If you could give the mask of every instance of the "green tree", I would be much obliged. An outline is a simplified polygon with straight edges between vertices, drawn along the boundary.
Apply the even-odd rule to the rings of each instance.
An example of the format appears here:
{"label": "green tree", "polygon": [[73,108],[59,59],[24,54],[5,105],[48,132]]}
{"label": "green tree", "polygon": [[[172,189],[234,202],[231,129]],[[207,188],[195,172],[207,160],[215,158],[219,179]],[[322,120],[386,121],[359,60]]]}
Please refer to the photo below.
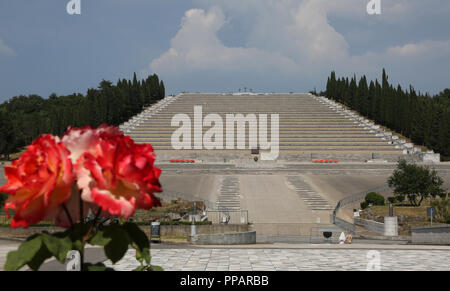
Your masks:
{"label": "green tree", "polygon": [[443,180],[434,169],[432,171],[429,167],[423,166],[419,166],[413,163],[407,163],[406,160],[400,160],[392,175],[388,179],[388,183],[389,187],[394,188],[394,196],[406,196],[412,205],[416,206],[420,206],[423,200],[430,197],[443,196],[446,191],[442,188]]}
{"label": "green tree", "polygon": [[166,98],[165,97],[165,88],[164,83],[161,79],[159,87],[159,95],[160,99]]}
{"label": "green tree", "polygon": [[7,112],[2,113],[0,110],[0,151],[5,157],[8,161],[11,158],[8,156],[18,150],[18,140],[15,134],[12,116]]}
{"label": "green tree", "polygon": [[441,199],[436,199],[432,201],[431,205],[436,211],[436,217],[437,221],[444,223],[448,223],[450,219],[450,198],[443,198]]}
{"label": "green tree", "polygon": [[143,106],[148,106],[165,96],[164,82],[159,83],[159,77],[155,74],[140,82],[134,73],[132,80],[118,80],[115,85],[108,81],[103,80],[96,89],[88,89],[86,96],[79,94],[73,94],[66,96],[57,96],[54,92],[46,99],[36,95],[14,97],[0,105],[0,155],[8,156],[12,153],[17,152],[22,148],[33,141],[36,137],[43,133],[49,133],[57,135],[61,135],[66,131],[68,126],[79,127],[87,125],[96,127],[103,123],[117,126],[141,111]]}
{"label": "green tree", "polygon": [[414,143],[426,146],[440,153],[443,160],[450,160],[450,89],[446,89],[437,95],[432,97],[427,94],[417,93],[411,85],[409,91],[405,90],[399,85],[396,87],[389,83],[388,76],[383,68],[380,84],[377,80],[368,82],[364,75],[357,84],[355,74],[350,81],[346,77],[336,78],[336,74],[333,70],[327,79],[326,90],[323,95],[329,98],[337,101],[357,111],[362,115],[401,134],[411,139]]}
{"label": "green tree", "polygon": [[365,197],[365,201],[367,204],[378,205],[383,205],[385,204],[385,200],[383,196],[380,194],[376,192],[368,192]]}

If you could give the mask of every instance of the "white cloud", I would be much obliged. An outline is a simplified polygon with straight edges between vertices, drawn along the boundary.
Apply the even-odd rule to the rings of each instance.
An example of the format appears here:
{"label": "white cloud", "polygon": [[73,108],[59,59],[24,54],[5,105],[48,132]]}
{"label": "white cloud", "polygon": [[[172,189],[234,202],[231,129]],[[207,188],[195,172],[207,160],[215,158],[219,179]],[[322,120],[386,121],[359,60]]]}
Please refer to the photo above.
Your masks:
{"label": "white cloud", "polygon": [[424,41],[419,43],[411,43],[401,46],[396,46],[392,47],[387,50],[387,55],[395,57],[406,57],[410,58],[415,57],[426,57],[424,58],[433,57],[450,54],[450,41]]}
{"label": "white cloud", "polygon": [[16,54],[11,48],[7,46],[1,38],[0,39],[0,57],[1,55],[8,56],[15,56]]}
{"label": "white cloud", "polygon": [[325,62],[337,61],[348,56],[348,45],[343,36],[338,33],[327,23],[326,10],[322,9],[327,7],[325,1],[313,1],[309,0],[293,6],[293,1],[285,1],[283,6],[283,1],[267,1],[266,6],[272,15],[265,25],[257,25],[247,47],[227,47],[218,39],[217,32],[227,23],[223,10],[219,7],[212,7],[207,12],[202,9],[192,9],[187,11],[181,22],[181,28],[172,40],[170,49],[150,64],[150,69],[155,72],[160,72],[173,74],[190,71],[218,70],[230,72],[234,71],[245,72],[268,70],[286,74],[300,72],[302,67]]}
{"label": "white cloud", "polygon": [[218,30],[225,24],[225,17],[221,9],[217,7],[213,7],[207,12],[201,9],[192,9],[187,11],[182,21],[180,30],[172,40],[170,49],[150,64],[151,70],[156,72],[183,73],[191,71],[218,70],[231,72],[237,70],[241,71],[264,70],[293,70],[296,66],[294,62],[278,53],[272,53],[253,48],[236,47],[236,48],[227,47],[218,39],[217,34]]}
{"label": "white cloud", "polygon": [[412,67],[416,67],[419,72],[424,68],[423,66],[436,66],[438,61],[442,65],[448,66],[450,59],[450,40],[448,41],[424,41],[416,43],[410,43],[403,45],[393,46],[380,53],[368,52],[361,56],[353,56],[346,59],[347,64],[344,68],[350,71],[355,68],[361,70],[372,71],[372,69],[378,72],[383,67],[396,67],[399,69],[404,66]]}
{"label": "white cloud", "polygon": [[[278,86],[284,88],[286,84],[305,80],[309,87],[304,89],[309,90],[315,85],[323,85],[330,70],[336,70],[340,74],[365,74],[375,78],[384,66],[397,77],[399,82],[414,83],[415,79],[430,80],[434,79],[432,66],[440,67],[440,77],[450,74],[450,41],[435,41],[425,40],[395,45],[374,53],[368,43],[366,52],[360,55],[350,55],[349,50],[350,46],[342,34],[337,31],[330,23],[330,15],[357,20],[368,16],[365,11],[366,1],[354,0],[331,1],[325,0],[249,0],[244,2],[236,0],[228,0],[207,9],[194,9],[188,10],[182,20],[180,29],[171,41],[170,48],[158,58],[153,60],[150,65],[150,70],[159,74],[170,82],[171,78],[177,82],[182,82],[183,76],[188,76],[191,83],[197,78],[197,88],[201,89],[204,78],[212,79],[217,75],[227,78],[237,77],[250,80],[253,73],[264,79],[267,86]],[[218,38],[218,32],[228,23],[230,14],[234,17],[241,17],[251,28],[246,43],[240,47],[228,47]],[[400,15],[406,9],[424,9],[418,0],[413,0],[413,7],[406,7],[406,1],[396,3],[382,2],[391,14]],[[424,71],[430,72],[425,76],[419,76]],[[402,75],[413,79],[403,80]],[[417,72],[412,75],[412,70]]]}

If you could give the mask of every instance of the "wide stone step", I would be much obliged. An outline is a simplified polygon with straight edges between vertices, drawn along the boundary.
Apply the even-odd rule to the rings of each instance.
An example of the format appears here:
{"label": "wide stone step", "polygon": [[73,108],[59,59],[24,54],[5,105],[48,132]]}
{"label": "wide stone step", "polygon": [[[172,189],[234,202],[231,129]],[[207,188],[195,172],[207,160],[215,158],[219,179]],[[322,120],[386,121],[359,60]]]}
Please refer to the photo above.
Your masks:
{"label": "wide stone step", "polygon": [[[384,141],[363,141],[355,139],[351,140],[341,140],[317,141],[311,140],[307,141],[297,140],[289,140],[279,139],[279,144],[288,145],[301,145],[303,146],[312,145],[316,146],[321,145],[330,145],[334,146],[339,145],[373,145],[375,146],[382,145],[393,146]],[[154,145],[171,145],[170,139],[161,140],[149,139],[147,140]],[[249,143],[249,139],[245,139],[244,141],[247,147]],[[236,146],[237,141],[233,142]],[[139,141],[136,138],[135,141]],[[191,147],[193,144],[191,142]]]}
{"label": "wide stone step", "polygon": [[[337,114],[333,112],[317,113],[312,114],[308,113],[291,113],[269,112],[248,112],[250,113],[241,112],[239,113],[235,111],[234,113],[210,112],[204,112],[202,117],[205,118],[209,114],[218,114],[224,121],[227,119],[226,115],[231,114],[236,117],[237,114],[241,114],[245,117],[248,117],[248,114],[254,114],[258,120],[261,114],[267,115],[267,119],[270,120],[272,114],[277,114],[280,121],[286,120],[287,121],[322,121],[324,122],[332,120],[345,121],[350,122],[350,121],[354,122],[355,120],[350,119],[345,115]],[[187,115],[193,123],[195,120],[194,115],[187,112],[176,112],[170,111],[170,113],[165,113],[161,112],[150,114],[146,114],[137,116],[134,120],[138,120],[145,121],[149,120],[156,121],[169,122],[178,114]]]}
{"label": "wide stone step", "polygon": [[[307,127],[307,128],[311,127],[315,127],[319,128],[328,127],[333,128],[338,127],[349,128],[347,127],[354,128],[359,128],[361,127],[352,122],[316,122],[318,123],[312,122],[294,122],[296,123],[279,121],[279,127],[288,128]],[[174,129],[179,127],[177,126],[172,126],[170,121],[162,123],[146,122],[141,122],[138,127],[147,129],[148,128],[159,128],[163,129],[168,128],[172,128]],[[191,128],[200,127],[204,129],[209,129],[213,127],[209,126],[203,126],[200,124],[191,123]],[[267,123],[269,129],[271,125],[270,119]],[[223,128],[226,129],[226,122],[223,122]],[[246,128],[249,128],[248,122],[245,125]],[[235,124],[235,128],[237,127]]]}
{"label": "wide stone step", "polygon": [[[362,149],[344,148],[335,149],[313,148],[287,148],[289,149],[279,148],[280,154],[289,154],[293,155],[300,154],[316,154],[334,155],[341,154],[350,155],[354,153],[355,157],[360,154],[368,155],[367,154],[377,153],[386,155],[390,155],[401,156],[402,152],[398,150],[380,149],[368,149],[360,148]],[[166,147],[168,148],[154,148],[157,153],[173,153],[173,157],[177,159],[177,153],[182,154],[194,154],[198,155],[197,159],[202,159],[201,154],[215,154],[219,153],[222,155],[226,155],[243,154],[247,155],[250,153],[250,149],[242,150],[237,149],[233,150],[224,150],[220,149],[216,150],[177,150],[172,148]],[[220,158],[225,158],[225,156],[220,156]]]}
{"label": "wide stone step", "polygon": [[[192,124],[191,134],[194,134],[194,125],[197,124],[194,118],[194,106],[201,105],[203,118],[208,114],[213,113],[218,114],[223,118],[224,124],[223,137],[226,142],[226,131],[225,120],[227,114],[255,114],[258,118],[258,114],[278,114],[280,118],[279,144],[281,153],[288,154],[305,154],[314,153],[332,155],[342,154],[347,155],[376,153],[402,156],[402,152],[359,125],[359,122],[351,118],[340,109],[335,108],[322,99],[306,94],[266,94],[248,95],[212,94],[184,94],[175,98],[162,100],[158,104],[158,109],[154,106],[147,109],[130,123],[122,127],[125,133],[134,139],[138,143],[151,143],[157,152],[168,153],[169,157],[173,153],[195,153],[195,159],[201,159],[202,154],[213,155],[217,153],[234,155],[243,153],[249,154],[249,133],[257,133],[259,132],[246,130],[245,144],[246,150],[228,150],[224,149],[214,150],[194,150],[174,150],[171,144],[171,136],[177,128],[170,125],[174,115],[179,113],[186,114],[191,118]],[[224,186],[222,194],[231,195],[234,190],[227,190]],[[269,115],[268,136],[270,141],[270,117]],[[202,134],[208,131],[211,127],[203,127]],[[139,122],[138,126],[131,127],[134,121]]]}
{"label": "wide stone step", "polygon": [[[324,123],[332,123],[336,122],[347,123],[355,123],[355,121],[348,119],[344,117],[339,118],[339,116],[326,116],[314,118],[300,115],[287,116],[285,115],[279,115],[279,123],[315,123],[319,124]],[[154,115],[150,117],[143,116],[136,120],[140,120],[141,124],[170,124],[174,115],[169,115],[164,117],[159,115]],[[227,119],[223,116],[221,116],[224,123]],[[191,122],[194,123],[194,118],[190,117]],[[270,121],[270,115],[266,120]]]}
{"label": "wide stone step", "polygon": [[287,183],[291,185],[295,189],[297,193],[300,197],[306,204],[310,208],[313,210],[332,210],[333,208],[328,202],[328,201],[321,196],[316,192],[311,189],[307,183],[297,176],[288,176],[286,179]]}
{"label": "wide stone step", "polygon": [[[287,131],[283,130],[279,132],[279,138],[303,139],[304,138],[318,139],[322,138],[326,139],[333,138],[361,138],[378,140],[382,140],[381,137],[377,137],[374,135],[370,135],[364,132],[360,131],[347,132],[331,131],[308,131],[310,132],[302,131]],[[171,131],[161,132],[156,131],[135,133],[137,132],[131,133],[125,132],[125,134],[133,138],[156,138],[154,137],[170,138],[175,134],[175,130]],[[259,136],[259,132],[251,133],[246,132],[244,137],[248,138],[252,134]],[[266,133],[269,138],[272,136],[269,129]],[[222,136],[226,139],[226,132],[222,132]],[[203,131],[201,136],[205,136],[206,131]],[[236,130],[232,136],[237,136]],[[191,137],[195,134],[191,131]]]}
{"label": "wide stone step", "polygon": [[[302,142],[365,142],[386,143],[386,141],[383,141],[377,137],[373,138],[365,137],[335,137],[337,136],[329,137],[326,136],[322,137],[304,137],[298,136],[294,137],[290,136],[280,136],[279,139],[280,141],[295,142],[301,141]],[[136,139],[145,139],[150,140],[156,143],[161,142],[167,142],[171,140],[171,136],[160,137],[153,137],[149,136],[143,137],[132,135],[131,138]],[[245,141],[248,142],[249,138],[246,138]],[[271,138],[269,135],[268,139],[270,140]]]}
{"label": "wide stone step", "polygon": [[[304,151],[327,150],[335,150],[350,151],[354,150],[361,151],[392,151],[401,152],[400,150],[396,150],[394,147],[390,146],[378,145],[379,146],[353,145],[330,146],[316,145],[288,145],[280,144],[279,147],[280,150],[299,150]],[[246,150],[251,151],[247,145],[244,149],[238,149],[236,145],[234,149],[226,149],[225,146],[221,149],[214,149],[208,150],[203,148],[201,149],[195,149],[192,145],[190,149],[184,149],[185,150],[199,150],[204,151],[227,150],[231,150],[229,151],[238,150]],[[169,144],[162,146],[153,145],[150,141],[148,143],[152,144],[155,149],[164,150],[178,150],[174,148]],[[183,150],[183,149],[179,149],[179,150]]]}
{"label": "wide stone step", "polygon": [[[279,121],[289,123],[289,122],[294,123],[300,122],[323,123],[336,122],[349,123],[353,123],[354,121],[343,116],[339,115],[335,115],[317,116],[318,115],[310,116],[305,116],[300,114],[296,115],[291,114],[287,115],[279,114]],[[140,116],[135,120],[139,120],[145,123],[170,123],[174,117],[173,113],[166,115],[159,114],[149,115],[151,116],[144,115]],[[205,114],[202,119],[202,120],[198,119],[198,120],[188,114],[192,122],[202,122],[205,118]],[[222,119],[225,120],[227,119],[225,115],[221,115],[219,114]],[[270,114],[267,119],[270,120]],[[255,116],[259,119],[258,115]]]}
{"label": "wide stone step", "polygon": [[221,182],[218,199],[217,200],[217,205],[218,209],[225,209],[240,210],[240,200],[239,181],[237,177],[233,176],[223,176]]}
{"label": "wide stone step", "polygon": [[[344,132],[349,131],[364,132],[364,129],[357,127],[341,127],[337,126],[329,127],[322,126],[314,127],[300,126],[295,127],[284,127],[279,131],[282,132],[317,131],[325,131],[330,132],[328,131]],[[142,131],[146,132],[150,131],[157,132],[169,132],[174,133],[179,127],[156,128],[154,127],[144,128],[146,127],[140,127],[138,131],[142,132]],[[211,129],[209,128],[204,128],[202,131],[203,134]],[[134,129],[130,133],[126,132],[128,134],[133,134],[138,130]],[[269,134],[272,128],[268,127],[266,132]],[[258,129],[250,132],[258,134]],[[193,134],[195,130],[191,129],[191,134]],[[226,130],[222,130],[223,134],[227,132]],[[247,134],[248,133],[248,129],[246,129]],[[234,130],[236,133],[236,128]]]}
{"label": "wide stone step", "polygon": [[[312,146],[324,145],[339,146],[346,146],[350,145],[354,146],[365,145],[382,146],[380,145],[387,146],[393,146],[384,141],[370,141],[366,142],[357,140],[345,141],[300,141],[284,140],[280,139],[279,141],[280,145],[289,145]],[[171,140],[163,140],[165,141],[149,139],[153,145],[166,145],[171,144]],[[244,140],[246,145],[248,145],[249,138]],[[236,146],[237,141],[233,142]],[[191,145],[195,145],[192,142]]]}
{"label": "wide stone step", "polygon": [[[359,134],[359,132],[350,132],[346,133],[332,132],[326,132],[320,133],[311,131],[311,135],[309,137],[307,132],[303,132],[295,133],[297,132],[280,131],[278,135],[280,139],[281,138],[289,139],[287,138],[296,139],[311,138],[318,139],[322,138],[326,139],[333,138],[361,138],[378,140],[382,140],[381,137],[370,136],[363,134]],[[138,134],[134,133],[124,133],[133,138],[139,139],[160,137],[165,138],[171,138],[175,133],[175,131],[162,133],[157,131],[149,133],[142,133]],[[259,133],[247,133],[243,136],[247,138],[251,135],[259,136]],[[272,136],[268,130],[267,135],[268,139]],[[226,138],[226,132],[222,133],[223,138]],[[202,132],[202,137],[204,137],[206,132]],[[193,137],[195,133],[191,132],[191,137]],[[237,137],[236,131],[233,136]],[[180,136],[180,133],[177,133],[177,136]],[[358,136],[354,136],[355,133]]]}
{"label": "wide stone step", "polygon": [[[338,132],[362,132],[369,133],[364,128],[357,126],[348,126],[344,127],[336,126],[328,127],[330,126],[304,126],[298,125],[300,126],[295,126],[283,127],[279,129],[280,131],[291,132],[289,131],[300,132],[304,131],[307,132],[315,131]],[[172,132],[181,127],[175,126],[158,127],[150,126],[144,126],[138,125],[140,126],[129,127],[130,132],[142,132],[157,131],[159,132],[164,131],[168,132]],[[203,132],[207,131],[212,127],[202,127]],[[270,133],[270,124],[268,124],[267,128]],[[194,130],[194,126],[191,126],[191,132],[195,131]],[[223,127],[223,132],[226,132],[226,126]],[[237,126],[233,127],[236,131]],[[246,126],[247,130],[248,132],[248,126]]]}

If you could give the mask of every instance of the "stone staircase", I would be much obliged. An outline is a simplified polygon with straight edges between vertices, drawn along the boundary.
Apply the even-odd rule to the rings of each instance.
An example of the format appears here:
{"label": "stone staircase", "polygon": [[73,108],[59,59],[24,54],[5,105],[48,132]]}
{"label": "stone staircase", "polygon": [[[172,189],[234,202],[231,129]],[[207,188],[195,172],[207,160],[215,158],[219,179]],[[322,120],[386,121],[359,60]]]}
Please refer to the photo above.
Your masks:
{"label": "stone staircase", "polygon": [[[332,104],[327,103],[323,98],[307,94],[182,94],[174,97],[167,97],[121,126],[122,130],[137,142],[142,143],[151,143],[158,154],[162,153],[175,158],[194,158],[204,155],[211,155],[250,154],[249,141],[249,133],[257,133],[246,124],[245,135],[245,149],[237,149],[236,144],[234,149],[225,149],[226,133],[226,120],[227,114],[255,114],[259,121],[259,114],[267,114],[268,118],[267,127],[268,139],[271,139],[271,131],[270,114],[279,114],[279,144],[280,156],[303,154],[303,159],[324,158],[332,158],[344,160],[346,156],[360,155],[360,160],[375,158],[374,155],[386,155],[396,160],[404,154],[400,148],[370,128],[362,127],[355,118],[354,114],[349,114]],[[194,106],[202,106],[202,117],[211,114],[216,114],[223,118],[223,149],[194,149],[194,130],[195,124],[199,125],[202,121],[194,120]],[[177,114],[183,114],[191,119],[191,148],[175,150],[171,142],[171,135],[180,127],[171,125],[172,118]],[[204,125],[200,133],[205,134],[211,127]]]}
{"label": "stone staircase", "polygon": [[240,203],[240,192],[239,181],[238,177],[234,176],[223,176],[220,187],[219,194],[217,201],[217,210],[232,210],[234,211],[241,210]]}
{"label": "stone staircase", "polygon": [[301,198],[308,206],[312,210],[332,210],[335,208],[330,205],[326,199],[325,199],[319,194],[311,189],[311,188],[301,177],[297,176],[288,176],[286,179],[289,185],[294,188],[296,192]]}

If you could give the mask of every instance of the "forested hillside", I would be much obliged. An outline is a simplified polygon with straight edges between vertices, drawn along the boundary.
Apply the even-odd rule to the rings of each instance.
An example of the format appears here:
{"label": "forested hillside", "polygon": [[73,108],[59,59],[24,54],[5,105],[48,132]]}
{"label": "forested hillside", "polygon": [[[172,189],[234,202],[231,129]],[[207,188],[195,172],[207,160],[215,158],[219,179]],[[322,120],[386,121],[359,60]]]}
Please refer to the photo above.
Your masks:
{"label": "forested hillside", "polygon": [[95,127],[105,122],[111,125],[119,125],[142,110],[143,108],[165,97],[164,83],[155,74],[142,81],[138,81],[135,73],[133,80],[119,80],[115,86],[110,81],[102,81],[97,89],[89,89],[86,95],[76,94],[65,96],[57,96],[53,93],[48,99],[37,95],[23,96],[14,97],[0,105],[0,155],[5,156],[18,151],[26,145],[30,144],[34,139],[42,133],[51,133],[57,135],[62,135],[69,125],[76,127],[88,125]]}
{"label": "forested hillside", "polygon": [[403,90],[399,84],[396,88],[388,82],[388,76],[383,69],[381,85],[378,80],[368,82],[364,75],[357,81],[356,76],[350,79],[346,78],[336,78],[335,72],[332,72],[327,82],[325,96],[337,101],[358,112],[362,115],[401,134],[406,137],[411,139],[416,145],[423,145],[439,153],[446,159],[450,159],[450,89],[446,89],[437,95],[432,97],[427,94],[423,95],[416,92],[412,86],[407,90]]}

